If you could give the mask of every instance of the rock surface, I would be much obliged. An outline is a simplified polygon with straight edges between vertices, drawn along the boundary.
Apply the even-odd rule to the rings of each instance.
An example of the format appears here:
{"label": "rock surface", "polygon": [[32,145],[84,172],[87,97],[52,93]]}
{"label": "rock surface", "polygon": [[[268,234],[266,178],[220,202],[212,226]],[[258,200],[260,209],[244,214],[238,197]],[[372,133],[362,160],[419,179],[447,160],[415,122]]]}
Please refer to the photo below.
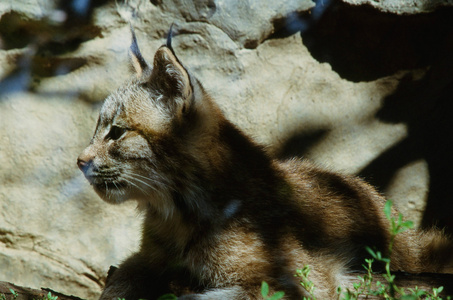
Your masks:
{"label": "rock surface", "polygon": [[405,0],[407,1],[395,0],[343,0],[344,2],[349,3],[355,5],[364,5],[364,4],[372,6],[384,12],[387,12],[399,14],[412,14],[425,13],[432,12],[441,7],[449,6],[453,6],[453,0]]}
{"label": "rock surface", "polygon": [[146,59],[151,60],[155,50],[163,43],[169,27],[175,22],[177,31],[172,43],[179,58],[202,82],[232,121],[280,157],[303,156],[332,169],[360,175],[378,186],[411,219],[424,227],[435,223],[452,228],[452,197],[447,189],[453,180],[450,135],[453,128],[450,108],[453,83],[453,13],[448,1],[436,1],[435,9],[414,10],[403,1],[365,1],[319,1],[315,8],[312,1],[212,1],[152,1],[132,0],[123,2],[99,1],[95,7],[77,7],[74,0],[60,7],[57,1],[13,1],[0,3],[0,164],[0,280],[35,287],[48,286],[64,293],[92,299],[99,295],[108,267],[121,261],[137,248],[141,216],[136,213],[133,203],[117,206],[106,205],[96,196],[76,166],[75,159],[91,138],[101,102],[105,96],[129,76],[127,51],[130,39],[129,22],[135,27],[140,47]]}

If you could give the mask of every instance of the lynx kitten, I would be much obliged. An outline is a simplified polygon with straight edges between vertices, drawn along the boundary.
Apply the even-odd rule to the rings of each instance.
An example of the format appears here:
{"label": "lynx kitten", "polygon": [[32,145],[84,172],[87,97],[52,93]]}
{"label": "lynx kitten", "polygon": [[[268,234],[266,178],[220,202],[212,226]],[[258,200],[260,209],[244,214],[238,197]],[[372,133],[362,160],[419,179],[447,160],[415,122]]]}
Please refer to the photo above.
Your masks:
{"label": "lynx kitten", "polygon": [[[336,289],[354,268],[360,268],[366,255],[364,246],[374,246],[385,254],[389,241],[389,225],[383,213],[384,199],[375,189],[360,179],[321,169],[304,160],[294,159],[283,161],[271,158],[264,150],[228,121],[200,83],[182,64],[171,47],[171,38],[155,52],[153,64],[149,65],[142,56],[132,31],[131,60],[135,74],[132,79],[107,98],[102,107],[94,135],[89,145],[78,158],[78,165],[99,196],[107,202],[116,204],[135,199],[145,214],[140,249],[136,254],[124,261],[108,280],[101,299],[154,299],[165,293],[173,292],[183,299],[256,299],[259,295],[261,282],[265,280],[274,291],[283,290],[288,300],[310,296],[294,276],[295,270],[305,265],[311,266],[311,279],[316,287],[315,294],[318,299],[336,299]],[[438,231],[422,232],[410,230],[397,236],[391,258],[393,269],[411,272],[444,272],[453,270],[453,244]]]}

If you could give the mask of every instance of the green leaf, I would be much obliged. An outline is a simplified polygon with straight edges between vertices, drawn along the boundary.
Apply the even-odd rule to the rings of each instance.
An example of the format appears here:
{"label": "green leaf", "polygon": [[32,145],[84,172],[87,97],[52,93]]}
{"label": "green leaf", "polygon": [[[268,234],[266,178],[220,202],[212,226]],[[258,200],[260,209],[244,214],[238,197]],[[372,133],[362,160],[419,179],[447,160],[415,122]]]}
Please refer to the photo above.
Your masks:
{"label": "green leaf", "polygon": [[393,204],[391,200],[389,200],[385,203],[384,212],[388,220],[392,219],[391,218],[391,208]]}
{"label": "green leaf", "polygon": [[413,228],[414,226],[414,222],[409,220],[410,221],[406,221],[401,225],[408,228]]}
{"label": "green leaf", "polygon": [[375,259],[377,258],[377,256],[374,250],[367,246],[365,247],[368,253]]}
{"label": "green leaf", "polygon": [[53,296],[50,291],[47,295],[47,300],[57,300],[58,298],[58,296]]}
{"label": "green leaf", "polygon": [[269,285],[264,281],[263,280],[261,287],[261,294],[263,298],[267,298],[269,293]]}
{"label": "green leaf", "polygon": [[376,254],[376,259],[380,261],[383,261],[384,259],[382,256],[381,252],[379,251],[377,251]]}
{"label": "green leaf", "polygon": [[278,300],[283,298],[285,294],[283,291],[278,291],[280,292],[277,292],[267,299],[270,300]]}
{"label": "green leaf", "polygon": [[348,292],[344,294],[344,296],[343,300],[351,300],[351,296],[349,290],[348,291]]}
{"label": "green leaf", "polygon": [[399,213],[398,218],[398,223],[396,224],[401,225],[402,224],[403,216],[401,213]]}
{"label": "green leaf", "polygon": [[388,258],[384,257],[380,259],[382,260],[381,261],[386,263],[390,263],[392,261]]}

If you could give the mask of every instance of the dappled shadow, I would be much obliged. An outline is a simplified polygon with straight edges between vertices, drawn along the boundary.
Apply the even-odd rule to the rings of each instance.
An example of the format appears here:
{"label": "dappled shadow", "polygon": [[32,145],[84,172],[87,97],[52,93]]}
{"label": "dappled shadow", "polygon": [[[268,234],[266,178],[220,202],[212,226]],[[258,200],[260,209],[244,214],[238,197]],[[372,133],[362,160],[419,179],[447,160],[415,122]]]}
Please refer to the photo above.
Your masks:
{"label": "dappled shadow", "polygon": [[[317,1],[319,6],[324,6],[318,15],[304,14],[288,17],[288,28],[273,35],[272,38],[284,37],[297,31],[301,32],[303,42],[314,58],[321,62],[329,63],[342,78],[356,82],[373,80],[392,75],[402,70],[423,70],[427,72],[418,79],[408,75],[402,79],[395,93],[386,99],[376,118],[388,123],[404,123],[408,129],[407,137],[380,155],[360,172],[360,176],[364,177],[381,191],[385,191],[397,171],[402,167],[418,159],[424,159],[428,164],[430,180],[428,202],[423,217],[422,226],[427,227],[434,225],[447,228],[453,234],[453,197],[448,187],[453,180],[453,158],[451,154],[453,143],[450,138],[453,127],[452,109],[453,105],[453,8],[447,8],[431,13],[401,16],[382,12],[367,6],[351,6],[338,1]],[[301,132],[289,137],[278,152],[280,158],[295,156],[303,156],[312,145],[321,141],[324,135],[322,132],[310,133]]]}
{"label": "dappled shadow", "polygon": [[73,15],[68,11],[57,11],[60,19],[53,19],[50,17],[44,17],[40,19],[30,19],[29,17],[18,12],[13,11],[3,15],[0,21],[0,46],[2,50],[21,49],[29,45],[38,45],[37,54],[45,56],[66,54],[75,50],[84,42],[93,38],[101,35],[101,29],[94,26],[90,20],[91,16],[84,18],[80,18],[70,17]]}
{"label": "dappled shadow", "polygon": [[83,43],[101,35],[101,29],[93,25],[92,18],[93,9],[107,1],[97,1],[94,5],[89,2],[73,0],[74,1],[61,1],[61,7],[54,10],[52,14],[33,19],[21,13],[13,11],[3,14],[0,19],[0,50],[13,50],[6,55],[7,63],[14,66],[3,77],[0,83],[0,95],[21,91],[31,91],[44,78],[64,75],[80,68],[87,64],[86,58],[64,57],[65,54],[73,52]]}

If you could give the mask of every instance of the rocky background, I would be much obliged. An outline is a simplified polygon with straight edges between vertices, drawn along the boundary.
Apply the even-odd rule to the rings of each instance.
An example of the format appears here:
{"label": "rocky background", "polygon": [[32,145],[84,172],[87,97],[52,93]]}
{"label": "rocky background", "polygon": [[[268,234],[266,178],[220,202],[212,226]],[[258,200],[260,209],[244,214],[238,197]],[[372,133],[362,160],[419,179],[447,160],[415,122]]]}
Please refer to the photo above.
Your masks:
{"label": "rocky background", "polygon": [[134,26],[143,55],[150,61],[155,50],[163,43],[170,25],[175,22],[174,48],[180,59],[204,84],[231,120],[280,158],[301,156],[332,169],[361,176],[378,187],[408,217],[423,227],[438,225],[453,233],[453,194],[449,189],[453,182],[452,127],[453,75],[453,1],[449,0],[289,0],[285,1],[243,0],[170,0],[81,1],[7,0],[0,4],[0,280],[33,287],[46,286],[58,291],[90,299],[98,297],[109,266],[119,262],[133,252],[138,245],[140,217],[133,203],[117,206],[107,205],[96,196],[75,165],[77,156],[91,139],[101,101],[130,75],[127,52],[130,41],[129,23]]}

